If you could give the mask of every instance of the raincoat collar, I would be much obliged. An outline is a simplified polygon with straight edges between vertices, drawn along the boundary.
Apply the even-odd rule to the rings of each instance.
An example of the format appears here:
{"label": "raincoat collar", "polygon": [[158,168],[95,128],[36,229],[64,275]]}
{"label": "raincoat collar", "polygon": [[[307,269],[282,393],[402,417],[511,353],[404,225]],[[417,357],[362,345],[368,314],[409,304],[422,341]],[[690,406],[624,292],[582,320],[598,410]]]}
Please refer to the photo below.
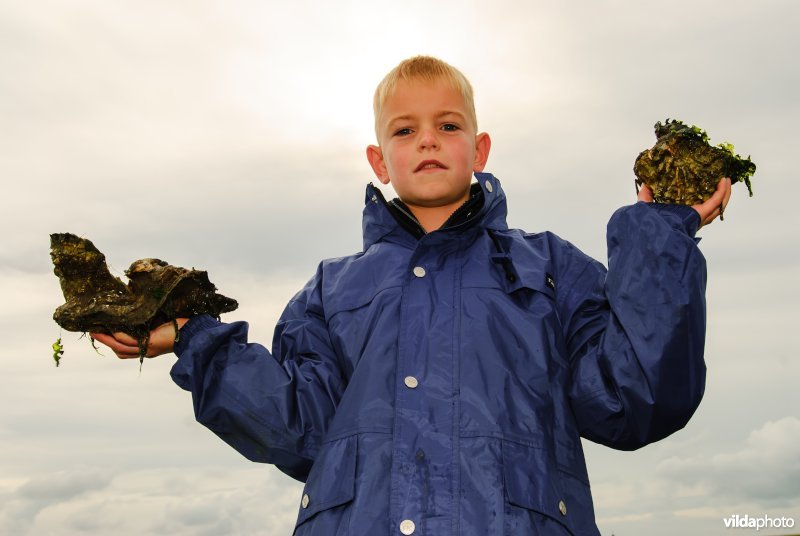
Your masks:
{"label": "raincoat collar", "polygon": [[[382,240],[387,240],[407,243],[413,247],[418,240],[399,223],[380,191],[371,183],[366,187],[365,205],[362,222],[363,236],[363,246],[365,251],[374,244]],[[507,229],[506,219],[507,213],[506,197],[498,179],[489,173],[475,173],[475,177],[483,192],[484,202],[478,213],[467,222],[429,233],[437,233],[457,231],[467,226],[475,225],[482,228],[494,230],[502,230]]]}

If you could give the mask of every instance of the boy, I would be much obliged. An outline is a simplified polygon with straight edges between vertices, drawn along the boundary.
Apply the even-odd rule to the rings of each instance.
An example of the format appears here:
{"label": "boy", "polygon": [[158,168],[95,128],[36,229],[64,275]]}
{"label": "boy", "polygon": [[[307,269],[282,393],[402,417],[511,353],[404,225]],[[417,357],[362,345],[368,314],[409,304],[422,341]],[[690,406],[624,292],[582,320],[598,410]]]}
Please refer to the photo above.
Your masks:
{"label": "boy", "polygon": [[[647,189],[640,191],[639,203],[616,211],[608,226],[609,270],[550,233],[530,234],[507,228],[505,196],[497,179],[483,171],[491,146],[489,135],[478,133],[470,84],[459,71],[435,58],[417,57],[401,62],[379,85],[375,97],[376,146],[367,147],[368,160],[381,183],[392,184],[399,198],[389,202],[369,184],[364,212],[364,252],[322,262],[312,280],[289,303],[276,328],[272,352],[247,341],[246,323],[224,324],[204,315],[183,320],[172,375],[178,385],[192,392],[197,419],[251,460],[271,463],[305,484],[295,535],[598,535],[580,437],[622,449],[634,449],[682,429],[699,403],[704,389],[705,263],[692,236],[699,226],[713,221],[730,198],[730,182],[722,179],[712,200],[695,207],[654,205]],[[152,332],[148,356],[172,351],[173,329],[169,323]],[[125,335],[97,336],[123,358],[139,357],[135,341]]]}

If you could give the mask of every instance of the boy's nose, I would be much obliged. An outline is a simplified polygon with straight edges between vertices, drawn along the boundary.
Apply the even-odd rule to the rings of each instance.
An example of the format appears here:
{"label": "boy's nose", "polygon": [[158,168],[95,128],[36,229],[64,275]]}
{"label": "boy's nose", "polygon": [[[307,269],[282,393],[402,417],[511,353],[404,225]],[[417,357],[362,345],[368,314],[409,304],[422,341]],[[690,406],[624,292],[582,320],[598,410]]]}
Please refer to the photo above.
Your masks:
{"label": "boy's nose", "polygon": [[439,144],[435,129],[426,128],[421,130],[419,136],[418,141],[418,145],[420,149],[425,149],[438,148]]}

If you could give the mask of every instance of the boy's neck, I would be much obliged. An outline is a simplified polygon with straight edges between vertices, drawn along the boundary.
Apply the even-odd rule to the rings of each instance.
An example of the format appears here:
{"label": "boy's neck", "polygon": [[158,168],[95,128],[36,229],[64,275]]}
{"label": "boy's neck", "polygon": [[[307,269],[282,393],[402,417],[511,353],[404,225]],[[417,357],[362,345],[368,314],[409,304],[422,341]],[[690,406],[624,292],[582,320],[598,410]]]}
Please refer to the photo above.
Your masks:
{"label": "boy's neck", "polygon": [[[442,207],[437,207],[439,212],[435,213],[428,207],[419,207],[407,204],[398,197],[388,203],[390,210],[394,211],[399,222],[413,235],[418,239],[429,232],[451,226],[460,224],[472,218],[484,204],[483,193],[478,183],[472,183],[466,199],[462,202],[458,202]],[[420,220],[419,216],[425,219],[424,222]],[[403,224],[408,221],[408,225]]]}
{"label": "boy's neck", "polygon": [[406,204],[414,216],[425,231],[427,233],[440,229],[455,211],[459,209],[468,198],[466,195],[465,198],[455,203],[443,206],[435,207],[427,207],[415,206]]}

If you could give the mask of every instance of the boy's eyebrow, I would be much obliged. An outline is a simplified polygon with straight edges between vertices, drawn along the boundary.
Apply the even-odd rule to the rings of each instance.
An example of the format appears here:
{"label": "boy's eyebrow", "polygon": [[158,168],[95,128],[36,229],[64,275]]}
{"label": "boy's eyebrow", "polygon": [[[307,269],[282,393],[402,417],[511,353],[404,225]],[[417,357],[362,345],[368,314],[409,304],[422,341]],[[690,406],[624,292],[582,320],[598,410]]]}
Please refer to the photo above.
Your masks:
{"label": "boy's eyebrow", "polygon": [[405,114],[405,115],[398,116],[391,119],[387,124],[387,126],[390,126],[399,121],[403,121],[412,119],[414,117],[413,116],[409,114]]}
{"label": "boy's eyebrow", "polygon": [[466,116],[460,112],[456,111],[443,111],[439,113],[438,113],[436,117],[439,118],[444,117],[442,116],[453,115],[457,116],[460,118],[466,118]]}
{"label": "boy's eyebrow", "polygon": [[[453,110],[444,110],[437,113],[435,117],[437,119],[450,115],[455,115],[461,120],[466,120],[466,116],[460,112]],[[414,115],[410,114],[405,114],[393,118],[388,122],[387,126],[390,127],[396,122],[414,119]]]}

